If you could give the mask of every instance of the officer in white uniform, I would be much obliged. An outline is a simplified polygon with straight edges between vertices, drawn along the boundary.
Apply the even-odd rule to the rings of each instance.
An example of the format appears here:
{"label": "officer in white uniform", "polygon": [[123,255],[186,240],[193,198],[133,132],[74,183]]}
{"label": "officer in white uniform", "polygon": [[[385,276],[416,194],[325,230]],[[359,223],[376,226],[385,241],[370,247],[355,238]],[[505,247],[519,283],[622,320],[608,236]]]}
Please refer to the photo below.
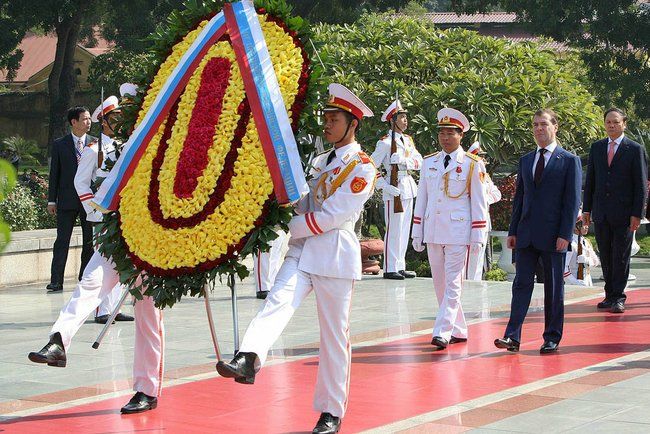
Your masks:
{"label": "officer in white uniform", "polygon": [[270,242],[270,250],[267,252],[258,252],[253,255],[253,274],[255,282],[256,294],[256,298],[261,299],[265,299],[273,285],[276,276],[282,264],[289,236],[284,230],[276,229],[278,237]]}
{"label": "officer in white uniform", "polygon": [[[89,315],[108,297],[119,282],[119,277],[112,263],[96,250],[85,269],[81,280],[76,287],[71,298],[62,310],[50,334],[50,341],[38,352],[31,352],[28,357],[32,362],[45,363],[50,366],[65,367],[67,362],[66,352],[69,348],[72,338]],[[160,310],[155,308],[153,301],[149,296],[137,302],[134,308],[136,319],[133,374],[134,389],[136,393],[126,406],[121,409],[122,413],[135,413],[157,408],[157,397],[161,392],[163,369],[164,327]],[[85,208],[94,194],[85,190],[89,184],[75,176],[75,185]],[[82,154],[82,160],[92,158],[97,163],[98,150],[96,143],[93,147],[87,147]],[[98,222],[103,219],[99,211],[92,209],[88,214],[88,220]],[[105,109],[118,99],[112,97],[102,104]],[[105,176],[106,165],[97,171],[98,176]],[[110,155],[106,156],[104,163],[110,160]]]}
{"label": "officer in white uniform", "polygon": [[[584,235],[588,233],[588,228],[577,224],[572,237],[571,248],[567,251],[566,256],[564,274],[564,283],[570,285],[589,286],[593,286],[593,281],[591,275],[591,267],[595,267],[600,265],[600,261],[589,240]],[[578,269],[581,264],[583,268],[583,275],[578,279]],[[577,214],[580,216],[578,221],[581,221],[581,211]],[[582,236],[579,236],[579,231],[582,231]]]}
{"label": "officer in white uniform", "polygon": [[435,290],[440,306],[433,330],[432,344],[440,351],[450,344],[467,341],[467,328],[461,303],[462,277],[466,271],[467,259],[471,250],[479,251],[486,237],[488,208],[484,184],[485,167],[481,159],[473,154],[464,152],[460,145],[463,134],[469,130],[469,122],[463,114],[456,109],[446,108],[438,111],[438,139],[443,150],[433,155],[425,157],[421,171],[414,217],[413,234],[413,246],[416,251],[423,251],[426,244]]}
{"label": "officer in white uniform", "polygon": [[351,347],[349,337],[349,318],[354,281],[361,279],[361,259],[359,242],[354,232],[354,226],[372,192],[376,176],[376,170],[372,161],[361,149],[354,136],[362,118],[372,115],[372,111],[348,89],[338,84],[330,84],[330,98],[325,109],[324,138],[334,145],[334,149],[315,158],[311,168],[310,193],[299,201],[295,208],[298,213],[289,223],[290,233],[289,250],[265,304],[252,321],[243,339],[240,351],[230,363],[219,362],[216,367],[221,376],[233,378],[240,383],[253,383],[256,373],[266,360],[268,351],[277,339],[304,298],[313,290],[316,296],[320,331],[320,348],[318,376],[314,397],[314,408],[322,414],[313,433],[337,433],[347,406],[351,360]]}
{"label": "officer in white uniform", "polygon": [[[486,191],[486,196],[488,205],[487,230],[485,233],[485,239],[480,250],[476,251],[470,250],[466,279],[478,281],[482,280],[485,260],[485,253],[491,228],[491,219],[489,213],[489,206],[500,201],[502,196],[498,188],[494,183],[487,172],[484,177],[484,184]],[[467,152],[480,157],[480,154],[485,154],[481,148],[479,142],[475,142],[469,147]],[[487,164],[486,160],[482,159],[483,163]]]}
{"label": "officer in white uniform", "polygon": [[[386,110],[380,119],[384,122],[390,122],[391,130],[377,142],[376,148],[371,157],[379,170],[384,172],[384,176],[379,176],[376,184],[377,188],[383,191],[384,211],[386,228],[384,239],[384,278],[399,280],[416,277],[416,273],[412,271],[406,271],[405,257],[410,233],[413,210],[413,203],[417,193],[417,186],[409,171],[421,169],[422,157],[415,147],[412,137],[405,134],[408,123],[407,111],[403,108],[399,100],[395,100]],[[398,186],[392,186],[390,182],[391,172],[394,163],[398,167]],[[403,212],[396,214],[394,210],[396,197],[401,200]],[[391,155],[391,146],[394,129],[397,152]]]}

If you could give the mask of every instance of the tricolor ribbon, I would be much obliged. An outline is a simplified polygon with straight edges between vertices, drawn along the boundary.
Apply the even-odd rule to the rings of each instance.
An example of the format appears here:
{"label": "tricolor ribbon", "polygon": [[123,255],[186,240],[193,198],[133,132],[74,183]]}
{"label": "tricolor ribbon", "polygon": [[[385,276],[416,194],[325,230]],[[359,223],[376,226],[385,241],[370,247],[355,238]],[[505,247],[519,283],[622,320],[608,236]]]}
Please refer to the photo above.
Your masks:
{"label": "tricolor ribbon", "polygon": [[204,56],[225,32],[229,31],[248,98],[274,185],[275,195],[281,204],[295,201],[308,191],[295,139],[261,27],[252,0],[235,3],[227,3],[222,11],[210,20],[183,56],[163,86],[152,105],[125,145],[120,157],[90,204],[103,211],[117,209],[120,193],[128,181],[151,140],[169,114],[171,108],[182,92]]}

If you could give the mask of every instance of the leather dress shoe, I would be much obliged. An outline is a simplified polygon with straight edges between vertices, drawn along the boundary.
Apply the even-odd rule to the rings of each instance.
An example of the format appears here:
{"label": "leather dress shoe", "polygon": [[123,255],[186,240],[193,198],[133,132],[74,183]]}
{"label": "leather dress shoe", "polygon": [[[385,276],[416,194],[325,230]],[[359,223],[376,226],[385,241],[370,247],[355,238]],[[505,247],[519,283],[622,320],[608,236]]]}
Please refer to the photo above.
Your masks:
{"label": "leather dress shoe", "polygon": [[400,270],[399,273],[400,274],[406,278],[406,279],[413,278],[417,277],[417,276],[416,272],[412,271],[410,271]]}
{"label": "leather dress shoe", "polygon": [[606,298],[597,304],[597,308],[600,309],[611,309],[611,308],[613,304],[614,303]]}
{"label": "leather dress shoe", "polygon": [[28,356],[29,360],[36,363],[45,363],[50,366],[61,367],[65,367],[67,362],[65,350],[62,342],[62,338],[59,332],[55,332],[50,338],[49,343],[42,348],[39,352],[30,352]]}
{"label": "leather dress shoe", "polygon": [[115,318],[115,321],[123,321],[127,322],[130,321],[134,321],[134,317],[126,314],[120,313],[118,313]]}
{"label": "leather dress shoe", "polygon": [[63,290],[63,288],[62,284],[51,283],[46,286],[46,289],[48,293],[59,292]]}
{"label": "leather dress shoe", "polygon": [[332,415],[329,413],[322,413],[315,427],[312,431],[312,434],[334,434],[339,432],[341,425],[341,419]]}
{"label": "leather dress shoe", "polygon": [[446,339],[439,336],[434,336],[432,339],[431,344],[436,347],[436,350],[445,350],[449,343]]}
{"label": "leather dress shoe", "polygon": [[453,336],[452,335],[449,341],[449,344],[454,344],[458,343],[467,342],[467,338],[460,338]]}
{"label": "leather dress shoe", "polygon": [[236,382],[244,384],[254,384],[255,376],[259,369],[255,369],[255,362],[257,358],[257,353],[238,352],[235,356],[228,364],[220,360],[216,366],[216,370],[222,377],[229,378],[234,378]]}
{"label": "leather dress shoe", "polygon": [[620,301],[616,301],[618,302],[613,303],[610,310],[611,313],[624,313],[625,311],[625,309],[624,302]]}
{"label": "leather dress shoe", "polygon": [[383,275],[384,280],[385,279],[398,280],[403,280],[406,278],[401,273],[397,272],[385,272]]}
{"label": "leather dress shoe", "polygon": [[517,352],[519,351],[520,343],[517,341],[513,339],[508,337],[504,337],[504,338],[495,339],[494,344],[497,348],[507,349],[507,351],[513,352]]}
{"label": "leather dress shoe", "polygon": [[147,395],[142,392],[136,392],[129,402],[120,410],[122,414],[127,414],[138,413],[146,411],[155,409],[157,406],[157,397],[152,397]]}
{"label": "leather dress shoe", "polygon": [[257,291],[256,294],[256,298],[259,299],[266,299],[268,295],[269,291]]}
{"label": "leather dress shoe", "polygon": [[[111,315],[106,314],[106,315],[95,316],[94,322],[100,324],[105,324],[107,323],[110,316]],[[115,321],[112,322],[115,323]]]}
{"label": "leather dress shoe", "polygon": [[541,346],[540,351],[541,354],[545,354],[552,353],[557,351],[559,347],[559,344],[555,342],[551,341],[545,341],[543,345]]}

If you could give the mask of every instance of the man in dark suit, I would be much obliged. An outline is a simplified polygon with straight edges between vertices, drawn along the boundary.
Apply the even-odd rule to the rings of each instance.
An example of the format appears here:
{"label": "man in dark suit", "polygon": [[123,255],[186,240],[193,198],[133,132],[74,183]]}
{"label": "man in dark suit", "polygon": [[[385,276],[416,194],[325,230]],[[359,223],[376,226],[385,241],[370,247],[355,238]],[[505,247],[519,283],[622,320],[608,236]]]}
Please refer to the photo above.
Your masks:
{"label": "man in dark suit", "polygon": [[558,128],[557,116],[552,110],[544,109],[536,112],[533,118],[533,132],[538,149],[523,156],[519,162],[516,192],[513,201],[513,208],[507,243],[508,247],[516,250],[516,274],[512,288],[512,301],[510,318],[503,338],[494,340],[495,346],[512,351],[519,351],[522,326],[529,307],[534,287],[535,271],[538,260],[542,259],[544,275],[545,325],[543,336],[545,342],[540,349],[541,354],[557,351],[562,336],[564,317],[564,286],[563,275],[566,253],[573,235],[573,230],[579,210],[582,173],[580,159],[557,145],[556,136]]}
{"label": "man in dark suit", "polygon": [[92,224],[86,221],[86,214],[82,206],[74,185],[74,179],[81,153],[85,146],[97,139],[87,134],[91,125],[91,118],[88,109],[84,107],[74,107],[68,110],[67,117],[68,121],[71,126],[71,133],[52,142],[47,212],[57,217],[57,236],[53,249],[53,257],[51,267],[51,282],[46,287],[49,292],[62,291],[65,270],[72,231],[77,217],[79,215],[83,237],[83,243],[79,276],[80,280],[84,269],[93,253],[92,240]]}
{"label": "man in dark suit", "polygon": [[621,109],[611,108],[605,112],[604,119],[608,138],[593,143],[590,150],[584,196],[583,223],[588,226],[592,220],[595,224],[595,233],[600,255],[605,284],[605,298],[596,306],[600,309],[608,309],[613,313],[624,313],[626,296],[624,290],[628,281],[633,233],[638,229],[644,210],[644,204],[647,193],[647,163],[645,149],[639,144],[624,136],[627,117]]}

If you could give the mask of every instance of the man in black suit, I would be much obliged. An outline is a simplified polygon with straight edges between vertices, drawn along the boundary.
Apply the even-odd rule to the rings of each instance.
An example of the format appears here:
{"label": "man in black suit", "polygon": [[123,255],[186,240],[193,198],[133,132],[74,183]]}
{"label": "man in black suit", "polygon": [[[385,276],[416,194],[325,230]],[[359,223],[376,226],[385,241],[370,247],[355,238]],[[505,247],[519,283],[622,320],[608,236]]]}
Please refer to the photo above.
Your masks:
{"label": "man in black suit", "polygon": [[52,142],[47,212],[57,217],[57,236],[53,249],[53,257],[51,267],[51,282],[46,287],[49,292],[62,291],[65,269],[71,236],[77,216],[79,216],[83,237],[83,243],[79,276],[80,280],[84,269],[93,253],[92,240],[92,224],[86,221],[86,214],[82,206],[74,185],[74,179],[80,157],[84,147],[97,139],[87,134],[91,125],[91,115],[86,107],[74,107],[68,110],[67,117],[68,121],[71,126],[71,133]]}
{"label": "man in black suit", "polygon": [[543,263],[544,285],[545,329],[543,334],[544,342],[540,349],[541,354],[556,352],[563,333],[564,309],[564,284],[563,275],[566,255],[579,209],[582,172],[580,159],[559,146],[556,140],[558,125],[557,116],[552,110],[544,109],[536,112],[533,119],[533,132],[538,149],[523,156],[519,162],[516,191],[513,201],[513,208],[507,243],[508,248],[516,249],[516,274],[512,287],[512,297],[510,318],[503,337],[493,341],[496,347],[514,351],[519,351],[522,326],[529,307],[534,287],[536,268],[540,259]]}
{"label": "man in black suit", "polygon": [[626,296],[624,290],[628,281],[633,234],[639,227],[644,210],[644,204],[647,193],[647,165],[645,149],[638,143],[627,138],[624,134],[627,118],[624,112],[617,108],[610,108],[605,112],[604,120],[608,138],[593,143],[590,150],[584,195],[583,222],[588,226],[592,220],[595,224],[595,234],[600,254],[605,284],[605,298],[596,306],[600,309],[608,309],[613,313],[624,313]]}

